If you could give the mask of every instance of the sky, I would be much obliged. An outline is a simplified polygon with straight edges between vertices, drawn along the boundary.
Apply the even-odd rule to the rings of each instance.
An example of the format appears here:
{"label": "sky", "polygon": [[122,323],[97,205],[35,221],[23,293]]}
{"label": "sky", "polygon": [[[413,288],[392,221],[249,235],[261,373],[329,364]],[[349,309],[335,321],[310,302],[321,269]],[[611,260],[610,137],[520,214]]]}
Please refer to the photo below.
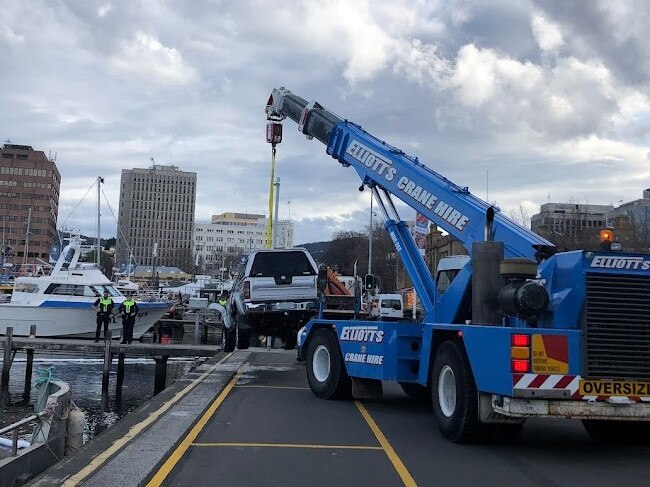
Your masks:
{"label": "sky", "polygon": [[[267,213],[271,149],[265,138],[265,104],[273,88],[283,86],[306,99],[315,101],[409,154],[507,213],[535,214],[545,201],[616,205],[639,197],[650,185],[650,42],[646,33],[650,18],[650,3],[642,1],[410,0],[229,1],[225,0],[26,1],[0,0],[0,139],[31,146],[54,156],[62,177],[58,225],[95,235],[94,190],[82,198],[99,174],[103,177],[102,238],[114,236],[121,169],[169,163],[198,174],[196,220],[227,211]],[[284,139],[277,150],[277,175],[281,178],[280,217],[294,219],[296,244],[328,239],[339,230],[362,230],[369,220],[369,191],[359,192],[357,174],[325,155],[325,146],[300,134],[295,123],[285,120]],[[413,210],[400,205],[403,219],[414,219]]]}

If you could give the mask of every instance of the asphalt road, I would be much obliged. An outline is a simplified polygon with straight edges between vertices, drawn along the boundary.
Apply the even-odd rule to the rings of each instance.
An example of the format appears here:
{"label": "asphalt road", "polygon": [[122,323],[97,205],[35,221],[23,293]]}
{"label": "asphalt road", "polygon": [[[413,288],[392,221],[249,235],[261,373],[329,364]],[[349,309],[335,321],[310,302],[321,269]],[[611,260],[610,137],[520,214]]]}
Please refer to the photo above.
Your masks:
{"label": "asphalt road", "polygon": [[395,384],[384,384],[384,398],[380,401],[365,401],[359,406],[353,401],[324,401],[313,396],[307,385],[304,366],[295,363],[295,352],[260,351],[253,354],[186,441],[186,449],[179,448],[162,484],[168,486],[291,486],[397,486],[402,485],[439,486],[489,485],[544,486],[650,486],[650,447],[603,447],[592,442],[579,422],[564,420],[531,420],[526,424],[521,440],[509,445],[455,445],[444,440],[439,433],[429,406],[419,404],[410,399]]}

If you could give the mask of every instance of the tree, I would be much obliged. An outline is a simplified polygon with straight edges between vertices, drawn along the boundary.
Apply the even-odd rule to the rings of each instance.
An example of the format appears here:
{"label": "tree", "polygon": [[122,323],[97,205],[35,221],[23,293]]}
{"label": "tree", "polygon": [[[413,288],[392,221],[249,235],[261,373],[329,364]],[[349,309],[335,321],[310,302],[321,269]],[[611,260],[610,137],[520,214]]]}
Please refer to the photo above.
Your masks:
{"label": "tree", "polygon": [[[328,266],[343,275],[354,275],[354,263],[357,262],[357,270],[359,275],[364,275],[368,267],[369,226],[365,228],[365,232],[355,231],[345,231],[337,232],[321,256],[320,263]],[[373,241],[372,272],[378,279],[382,292],[389,292],[395,290],[395,279],[397,259],[393,242],[384,227],[376,222],[373,226]]]}

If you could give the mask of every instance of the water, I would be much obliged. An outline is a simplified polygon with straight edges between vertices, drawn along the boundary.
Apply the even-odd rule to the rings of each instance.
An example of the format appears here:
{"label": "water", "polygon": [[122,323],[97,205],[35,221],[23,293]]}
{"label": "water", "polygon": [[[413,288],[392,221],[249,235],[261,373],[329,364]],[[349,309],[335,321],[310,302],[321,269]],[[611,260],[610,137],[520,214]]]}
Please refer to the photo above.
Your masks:
{"label": "water", "polygon": [[[153,359],[141,358],[126,358],[124,380],[121,398],[116,396],[115,388],[117,380],[117,357],[114,358],[109,380],[109,399],[106,411],[101,409],[101,390],[103,359],[96,356],[77,357],[69,355],[38,354],[34,355],[34,369],[32,384],[37,380],[37,367],[53,367],[53,376],[70,384],[73,402],[86,413],[84,441],[88,441],[153,396],[155,363]],[[10,389],[11,395],[11,403],[4,414],[0,411],[0,429],[33,413],[37,394],[33,387],[30,404],[22,403],[25,367],[25,353],[17,353],[11,369]],[[167,386],[183,376],[206,359],[182,358],[169,358],[167,365]],[[173,343],[193,343],[192,333],[174,337]],[[33,429],[32,425],[19,430],[19,438],[29,440]],[[208,343],[216,344],[219,337],[211,333],[208,337]]]}

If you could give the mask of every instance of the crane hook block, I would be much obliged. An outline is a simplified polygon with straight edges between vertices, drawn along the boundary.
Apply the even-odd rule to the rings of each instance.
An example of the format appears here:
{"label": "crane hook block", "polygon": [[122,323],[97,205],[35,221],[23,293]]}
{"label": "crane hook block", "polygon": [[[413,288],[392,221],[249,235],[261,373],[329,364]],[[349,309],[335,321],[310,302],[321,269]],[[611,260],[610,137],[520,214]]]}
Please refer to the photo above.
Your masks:
{"label": "crane hook block", "polygon": [[266,138],[268,143],[275,144],[281,143],[282,139],[282,124],[277,121],[268,121],[267,124]]}

